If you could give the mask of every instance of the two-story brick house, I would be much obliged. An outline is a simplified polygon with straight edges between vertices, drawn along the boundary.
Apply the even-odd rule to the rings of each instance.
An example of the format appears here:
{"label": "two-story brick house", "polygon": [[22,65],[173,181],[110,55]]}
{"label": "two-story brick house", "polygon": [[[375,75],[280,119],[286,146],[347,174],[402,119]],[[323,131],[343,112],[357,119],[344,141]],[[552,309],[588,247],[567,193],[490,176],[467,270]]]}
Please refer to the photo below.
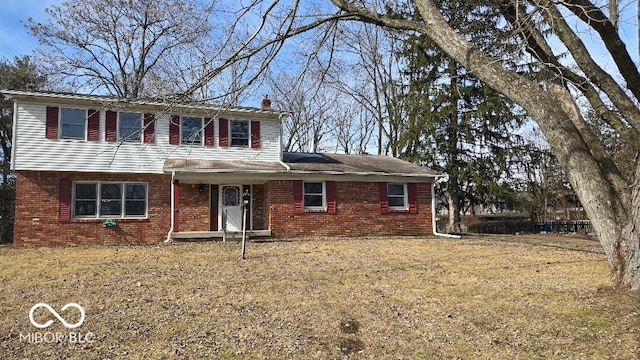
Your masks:
{"label": "two-story brick house", "polygon": [[266,98],[260,108],[220,107],[198,104],[172,104],[151,100],[131,100],[107,96],[4,90],[3,95],[14,99],[14,115],[12,168],[16,173],[16,201],[14,245],[110,244],[115,243],[155,243],[174,238],[220,238],[226,232],[240,231],[242,226],[242,194],[250,193],[246,222],[250,236],[266,236],[279,239],[340,236],[400,234],[431,234],[433,230],[433,181],[439,174],[431,170],[387,156],[290,153],[282,152],[281,125],[285,113],[270,108],[270,102]]}

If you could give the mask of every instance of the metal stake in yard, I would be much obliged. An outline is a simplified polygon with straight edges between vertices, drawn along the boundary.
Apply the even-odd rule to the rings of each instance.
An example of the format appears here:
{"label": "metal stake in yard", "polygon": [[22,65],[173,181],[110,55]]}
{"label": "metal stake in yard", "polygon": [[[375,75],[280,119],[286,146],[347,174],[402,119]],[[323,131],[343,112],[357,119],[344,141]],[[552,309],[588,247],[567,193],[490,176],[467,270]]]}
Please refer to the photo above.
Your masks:
{"label": "metal stake in yard", "polygon": [[246,243],[246,239],[247,209],[249,205],[250,196],[248,188],[247,190],[246,188],[243,194],[243,208],[242,229],[242,259],[245,259]]}

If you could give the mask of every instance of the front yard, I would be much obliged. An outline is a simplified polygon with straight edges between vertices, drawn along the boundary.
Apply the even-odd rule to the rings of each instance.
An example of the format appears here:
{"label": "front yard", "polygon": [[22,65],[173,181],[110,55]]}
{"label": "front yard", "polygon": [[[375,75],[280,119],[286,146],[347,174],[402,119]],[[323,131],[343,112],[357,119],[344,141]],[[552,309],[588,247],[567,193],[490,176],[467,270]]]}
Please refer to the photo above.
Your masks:
{"label": "front yard", "polygon": [[[455,358],[518,359],[547,358],[586,359],[603,358],[630,359],[640,357],[640,295],[609,288],[608,271],[600,246],[595,242],[539,235],[523,237],[470,237],[459,240],[440,238],[408,238],[259,243],[248,243],[246,260],[240,260],[239,244],[195,243],[139,247],[17,248],[0,247],[0,327],[0,354],[6,359],[195,359],[199,358],[332,359],[434,359]],[[53,325],[39,330],[30,322],[29,311],[37,303],[47,303],[69,323],[77,323],[81,314],[73,307],[60,311],[65,304],[78,303],[87,314],[81,326],[70,330],[41,306],[32,315],[41,324],[52,319]]]}

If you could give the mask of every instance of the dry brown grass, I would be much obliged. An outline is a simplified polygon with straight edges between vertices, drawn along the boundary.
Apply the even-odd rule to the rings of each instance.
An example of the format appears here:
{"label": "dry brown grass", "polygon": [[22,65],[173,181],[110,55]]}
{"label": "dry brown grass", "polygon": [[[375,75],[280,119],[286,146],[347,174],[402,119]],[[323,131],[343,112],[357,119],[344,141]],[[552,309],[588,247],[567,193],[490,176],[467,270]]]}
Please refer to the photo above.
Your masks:
{"label": "dry brown grass", "polygon": [[[28,249],[0,248],[0,279],[3,285],[0,300],[0,357],[15,359],[193,359],[197,358],[332,359],[441,359],[450,358],[521,359],[542,358],[565,359],[630,359],[640,357],[640,296],[609,288],[608,269],[598,243],[538,236],[534,237],[479,237],[460,239],[375,239],[268,243],[249,243],[247,260],[242,261],[238,244],[198,243],[140,247],[100,247]],[[43,331],[30,325],[28,313],[32,305],[43,301],[58,310],[68,302],[79,302],[87,312],[84,325],[71,331],[58,322]],[[66,338],[60,343],[30,343],[20,339],[20,335],[38,331],[95,333],[94,343],[72,344]],[[43,310],[35,313],[40,322],[55,318]],[[71,322],[79,315],[71,309],[61,314]]]}

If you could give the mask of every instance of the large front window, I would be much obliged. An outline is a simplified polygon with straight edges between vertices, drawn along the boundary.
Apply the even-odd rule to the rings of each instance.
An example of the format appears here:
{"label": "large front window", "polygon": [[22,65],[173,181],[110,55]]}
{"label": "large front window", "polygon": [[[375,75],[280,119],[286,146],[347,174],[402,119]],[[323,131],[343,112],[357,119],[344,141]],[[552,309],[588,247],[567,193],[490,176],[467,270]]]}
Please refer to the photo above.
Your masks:
{"label": "large front window", "polygon": [[138,113],[131,113],[119,112],[119,139],[123,141],[128,141],[139,142],[141,138],[142,120],[142,114]]}
{"label": "large front window", "polygon": [[85,109],[81,109],[61,108],[60,134],[60,138],[65,139],[78,139],[85,140],[87,113]]}
{"label": "large front window", "polygon": [[245,147],[249,146],[249,121],[243,121],[231,120],[231,146]]}
{"label": "large front window", "polygon": [[147,211],[147,183],[107,182],[76,182],[74,186],[73,215],[76,218],[137,218],[146,217]]}
{"label": "large front window", "polygon": [[303,190],[304,200],[304,208],[311,210],[324,210],[326,202],[325,201],[325,187],[323,182],[305,182]]}
{"label": "large front window", "polygon": [[202,118],[198,117],[181,117],[181,144],[188,144],[201,145],[203,137],[202,135],[203,129],[203,125]]}

